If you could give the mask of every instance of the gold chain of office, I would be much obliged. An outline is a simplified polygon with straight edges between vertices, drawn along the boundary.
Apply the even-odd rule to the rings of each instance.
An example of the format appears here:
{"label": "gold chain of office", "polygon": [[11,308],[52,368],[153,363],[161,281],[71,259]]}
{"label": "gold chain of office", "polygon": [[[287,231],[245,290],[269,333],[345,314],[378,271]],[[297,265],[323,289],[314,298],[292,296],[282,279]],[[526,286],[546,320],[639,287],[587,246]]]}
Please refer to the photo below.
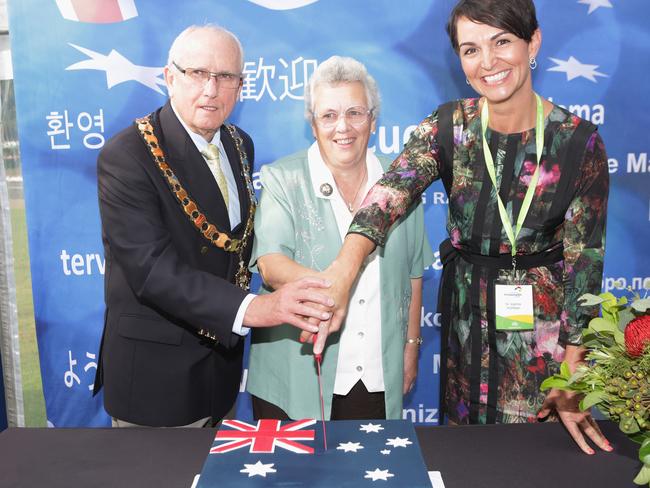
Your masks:
{"label": "gold chain of office", "polygon": [[245,181],[250,204],[244,232],[240,238],[235,238],[208,221],[205,213],[201,211],[198,205],[190,196],[166,161],[164,153],[154,132],[152,122],[152,114],[136,119],[138,130],[163,177],[183,210],[200,234],[214,246],[228,252],[237,253],[239,258],[239,266],[235,278],[235,283],[243,289],[248,289],[250,285],[250,274],[244,261],[243,256],[246,246],[253,233],[253,220],[256,207],[256,202],[247,155],[244,149],[241,136],[232,124],[224,124],[234,141],[241,162],[240,166],[243,177]]}

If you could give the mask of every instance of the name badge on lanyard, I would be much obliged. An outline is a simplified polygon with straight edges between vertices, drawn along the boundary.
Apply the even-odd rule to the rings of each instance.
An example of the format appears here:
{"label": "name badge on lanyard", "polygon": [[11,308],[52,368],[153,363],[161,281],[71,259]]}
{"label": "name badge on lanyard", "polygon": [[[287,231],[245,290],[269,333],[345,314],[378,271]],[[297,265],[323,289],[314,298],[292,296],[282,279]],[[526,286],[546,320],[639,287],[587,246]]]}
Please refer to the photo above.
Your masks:
{"label": "name badge on lanyard", "polygon": [[495,284],[495,304],[496,330],[506,330],[515,331],[532,330],[534,326],[533,289],[532,285],[506,284]]}
{"label": "name badge on lanyard", "polygon": [[505,206],[500,197],[496,179],[494,162],[486,138],[486,132],[489,120],[488,103],[485,98],[481,112],[481,117],[483,152],[487,170],[495,190],[499,213],[505,231],[511,245],[512,263],[512,281],[507,283],[495,283],[495,314],[497,330],[522,331],[534,329],[534,318],[533,289],[532,285],[523,284],[517,277],[516,261],[517,255],[516,241],[530,207],[539,177],[539,167],[543,149],[544,133],[544,123],[543,106],[541,98],[536,93],[536,153],[537,165],[523,200],[521,209],[516,222],[516,227],[513,227]]}

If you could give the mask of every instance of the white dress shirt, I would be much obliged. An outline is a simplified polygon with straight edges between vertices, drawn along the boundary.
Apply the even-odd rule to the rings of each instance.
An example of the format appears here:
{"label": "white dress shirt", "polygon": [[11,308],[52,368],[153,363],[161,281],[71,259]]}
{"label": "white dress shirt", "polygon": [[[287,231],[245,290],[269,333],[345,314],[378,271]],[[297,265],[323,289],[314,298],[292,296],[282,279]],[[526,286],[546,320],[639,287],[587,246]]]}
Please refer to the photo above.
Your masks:
{"label": "white dress shirt", "polygon": [[[366,258],[360,274],[351,291],[347,315],[341,331],[334,389],[334,394],[347,395],[355,384],[361,380],[369,392],[385,392],[382,361],[380,287],[380,264],[376,250]],[[313,143],[308,152],[308,161],[313,189],[318,198],[329,199],[342,241],[345,237],[353,217],[337,188],[333,175],[322,159],[317,143]],[[383,175],[383,167],[373,152],[367,151],[366,162],[368,178],[364,188],[359,192],[365,196],[369,190]],[[328,183],[333,190],[329,196],[321,193],[321,185]]]}

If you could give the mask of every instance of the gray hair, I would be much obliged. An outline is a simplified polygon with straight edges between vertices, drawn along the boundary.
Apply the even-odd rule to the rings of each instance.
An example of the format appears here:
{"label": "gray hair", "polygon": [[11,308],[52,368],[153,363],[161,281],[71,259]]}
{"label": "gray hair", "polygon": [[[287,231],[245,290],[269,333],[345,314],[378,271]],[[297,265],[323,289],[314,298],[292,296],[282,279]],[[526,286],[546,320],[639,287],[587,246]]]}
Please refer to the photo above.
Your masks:
{"label": "gray hair", "polygon": [[381,103],[380,96],[376,82],[372,76],[368,73],[366,68],[362,63],[355,59],[350,57],[343,57],[334,55],[319,65],[310,78],[308,84],[305,89],[304,99],[305,105],[305,118],[310,121],[313,117],[315,104],[314,95],[316,89],[319,85],[324,84],[334,85],[340,83],[360,82],[364,87],[373,119],[377,118],[379,114]]}
{"label": "gray hair", "polygon": [[178,63],[179,62],[178,58],[179,54],[183,49],[188,37],[195,32],[206,31],[211,32],[218,35],[230,37],[234,41],[238,48],[240,56],[241,64],[240,70],[243,71],[244,65],[244,51],[241,43],[235,34],[222,27],[210,23],[203,25],[192,25],[183,30],[174,40],[169,50],[167,64],[170,67],[174,61]]}

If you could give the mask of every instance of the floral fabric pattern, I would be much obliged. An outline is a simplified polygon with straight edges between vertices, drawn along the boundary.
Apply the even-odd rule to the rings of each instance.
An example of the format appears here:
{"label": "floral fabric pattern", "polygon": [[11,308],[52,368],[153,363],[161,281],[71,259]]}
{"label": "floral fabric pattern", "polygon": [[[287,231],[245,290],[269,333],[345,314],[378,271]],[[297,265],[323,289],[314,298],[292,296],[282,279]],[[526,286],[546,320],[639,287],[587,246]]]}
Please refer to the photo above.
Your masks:
{"label": "floral fabric pattern", "polygon": [[[523,282],[534,285],[535,328],[531,331],[503,331],[494,329],[493,294],[494,281],[511,281],[512,270],[494,270],[459,259],[453,277],[453,288],[441,291],[451,295],[452,306],[447,347],[448,377],[444,410],[454,423],[489,422],[505,423],[534,421],[544,399],[538,387],[545,378],[557,372],[567,344],[579,344],[582,329],[598,311],[578,306],[577,299],[584,293],[599,294],[601,285],[605,237],[606,211],[609,181],[607,157],[602,139],[589,123],[555,105],[545,121],[544,151],[540,163],[540,177],[533,201],[517,241],[517,254],[529,255],[564,247],[561,262],[522,271]],[[438,132],[438,109],[423,120],[389,170],[368,195],[348,232],[362,234],[381,246],[391,226],[433,181],[441,177],[444,169],[451,175],[447,229],[453,246],[469,253],[487,256],[510,254],[511,246],[503,228],[496,203],[496,191],[487,173],[482,150],[479,99],[466,99],[454,102],[452,122],[453,156],[443,161]],[[495,164],[497,187],[511,220],[515,221],[536,165],[535,128],[517,134],[502,134],[488,129],[486,134]],[[579,140],[587,141],[583,147],[575,147]],[[583,140],[575,135],[586,129]]]}

